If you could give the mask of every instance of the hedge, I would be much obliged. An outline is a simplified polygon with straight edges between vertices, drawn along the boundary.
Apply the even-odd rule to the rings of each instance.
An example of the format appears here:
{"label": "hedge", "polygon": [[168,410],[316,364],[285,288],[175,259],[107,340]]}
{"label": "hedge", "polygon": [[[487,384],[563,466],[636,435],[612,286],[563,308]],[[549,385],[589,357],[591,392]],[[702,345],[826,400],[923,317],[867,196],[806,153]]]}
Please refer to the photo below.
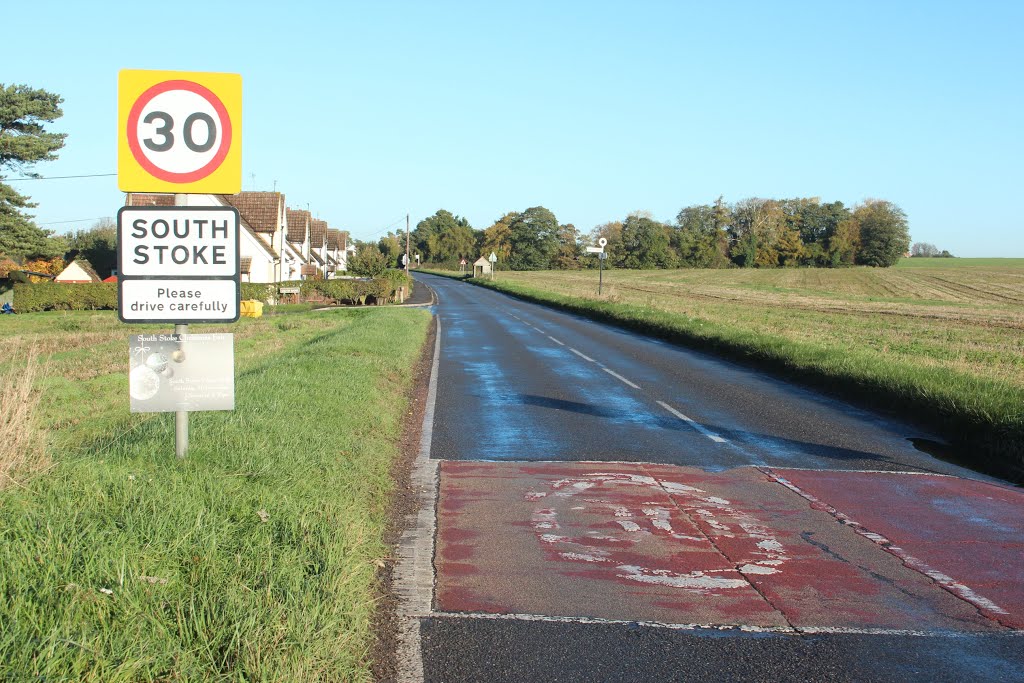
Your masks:
{"label": "hedge", "polygon": [[[411,282],[402,271],[387,271],[383,277],[372,280],[355,280],[341,279],[292,281],[279,283],[241,283],[241,299],[266,301],[276,297],[278,287],[300,287],[300,298],[336,303],[364,305],[370,298],[378,301],[393,297],[398,287],[404,285],[411,293]],[[117,283],[70,284],[47,282],[43,283],[19,283],[14,285],[14,307],[18,313],[25,313],[56,310],[117,310]]]}
{"label": "hedge", "polygon": [[278,288],[296,287],[300,289],[300,300],[318,300],[334,303],[364,305],[371,297],[377,301],[394,297],[398,287],[405,286],[407,290],[407,296],[411,291],[412,281],[402,270],[388,270],[382,277],[371,280],[352,279],[306,280],[264,284],[258,283],[242,283],[242,300],[251,299],[267,301],[275,297]]}
{"label": "hedge", "polygon": [[19,313],[25,313],[55,310],[117,310],[117,283],[107,283],[67,284],[61,283],[47,282],[45,283],[19,283],[14,285],[14,308]]}

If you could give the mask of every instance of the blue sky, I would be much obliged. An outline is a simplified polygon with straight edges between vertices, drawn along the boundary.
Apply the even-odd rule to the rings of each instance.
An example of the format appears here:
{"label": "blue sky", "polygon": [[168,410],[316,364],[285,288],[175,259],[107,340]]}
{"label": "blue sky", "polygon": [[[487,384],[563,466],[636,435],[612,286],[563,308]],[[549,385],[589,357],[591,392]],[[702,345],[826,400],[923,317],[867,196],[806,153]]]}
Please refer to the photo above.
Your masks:
{"label": "blue sky", "polygon": [[[400,226],[445,208],[484,228],[505,212],[542,204],[583,230],[641,209],[668,221],[685,205],[751,197],[818,196],[851,204],[870,197],[892,200],[908,212],[912,237],[963,256],[1024,256],[1024,219],[1016,201],[1024,187],[1024,2],[687,3],[683,2],[347,3],[49,2],[44,15],[25,9],[18,14],[27,26],[5,34],[0,83],[28,83],[63,95],[65,115],[53,128],[70,135],[58,161],[35,167],[46,176],[116,172],[117,72],[123,68],[236,72],[243,76],[243,188],[285,191],[290,206],[306,208],[364,240]],[[114,177],[20,182],[14,186],[38,202],[37,221],[62,232],[114,214],[123,201]],[[46,24],[41,35],[28,26],[29,20]]]}

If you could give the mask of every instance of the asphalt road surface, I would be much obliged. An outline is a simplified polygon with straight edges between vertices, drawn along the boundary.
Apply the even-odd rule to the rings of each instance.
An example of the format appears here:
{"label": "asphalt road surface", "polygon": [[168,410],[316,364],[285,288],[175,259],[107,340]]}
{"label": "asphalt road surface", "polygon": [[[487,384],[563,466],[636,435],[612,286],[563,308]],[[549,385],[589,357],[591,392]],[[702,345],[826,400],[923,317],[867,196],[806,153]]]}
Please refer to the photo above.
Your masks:
{"label": "asphalt road surface", "polygon": [[1024,528],[1024,492],[918,452],[910,439],[932,438],[920,430],[725,361],[451,280],[418,274],[437,294],[441,347],[430,457],[440,460],[433,607],[421,620],[423,679],[433,681],[973,680],[1024,681]]}

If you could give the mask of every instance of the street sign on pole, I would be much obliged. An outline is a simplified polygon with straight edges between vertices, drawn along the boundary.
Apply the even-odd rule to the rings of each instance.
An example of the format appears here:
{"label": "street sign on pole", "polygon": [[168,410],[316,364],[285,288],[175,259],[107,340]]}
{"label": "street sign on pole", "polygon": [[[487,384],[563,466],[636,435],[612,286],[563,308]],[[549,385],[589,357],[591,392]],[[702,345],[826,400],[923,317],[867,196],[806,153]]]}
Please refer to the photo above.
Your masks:
{"label": "street sign on pole", "polygon": [[198,322],[233,322],[238,320],[240,292],[239,217],[237,210],[231,207],[138,207],[128,206],[118,211],[118,314],[121,322],[132,323],[172,322],[178,324]]}
{"label": "street sign on pole", "polygon": [[146,192],[235,194],[241,190],[241,119],[242,87],[240,74],[137,70],[121,70],[119,74],[118,97],[118,185],[123,192]]}
{"label": "street sign on pole", "polygon": [[598,241],[599,247],[587,247],[587,253],[598,253],[599,263],[599,295],[602,295],[603,285],[603,263],[607,258],[607,254],[604,250],[604,248],[607,244],[607,239],[602,237]]}

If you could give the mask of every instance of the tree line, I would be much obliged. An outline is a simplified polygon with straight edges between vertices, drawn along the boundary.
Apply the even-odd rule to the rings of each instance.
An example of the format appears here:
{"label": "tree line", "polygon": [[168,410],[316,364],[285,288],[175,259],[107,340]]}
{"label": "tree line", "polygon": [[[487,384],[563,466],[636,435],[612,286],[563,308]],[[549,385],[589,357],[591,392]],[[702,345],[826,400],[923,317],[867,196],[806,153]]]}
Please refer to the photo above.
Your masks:
{"label": "tree line", "polygon": [[[719,197],[714,203],[683,207],[672,222],[657,221],[649,212],[632,212],[624,220],[602,223],[584,234],[571,223],[560,224],[550,209],[540,206],[505,214],[484,230],[474,229],[466,219],[443,209],[419,222],[411,234],[412,251],[421,255],[422,262],[452,268],[463,258],[470,262],[493,251],[502,267],[514,270],[597,268],[597,261],[585,248],[597,245],[600,238],[606,239],[607,265],[631,269],[756,267],[767,268],[802,266],[835,267],[858,265],[889,267],[906,254],[911,244],[906,213],[892,201],[869,199],[851,208],[838,201],[823,204],[819,198],[775,199],[748,198],[731,204]],[[395,261],[405,250],[405,233],[397,232],[385,235],[374,245],[364,245]]]}

